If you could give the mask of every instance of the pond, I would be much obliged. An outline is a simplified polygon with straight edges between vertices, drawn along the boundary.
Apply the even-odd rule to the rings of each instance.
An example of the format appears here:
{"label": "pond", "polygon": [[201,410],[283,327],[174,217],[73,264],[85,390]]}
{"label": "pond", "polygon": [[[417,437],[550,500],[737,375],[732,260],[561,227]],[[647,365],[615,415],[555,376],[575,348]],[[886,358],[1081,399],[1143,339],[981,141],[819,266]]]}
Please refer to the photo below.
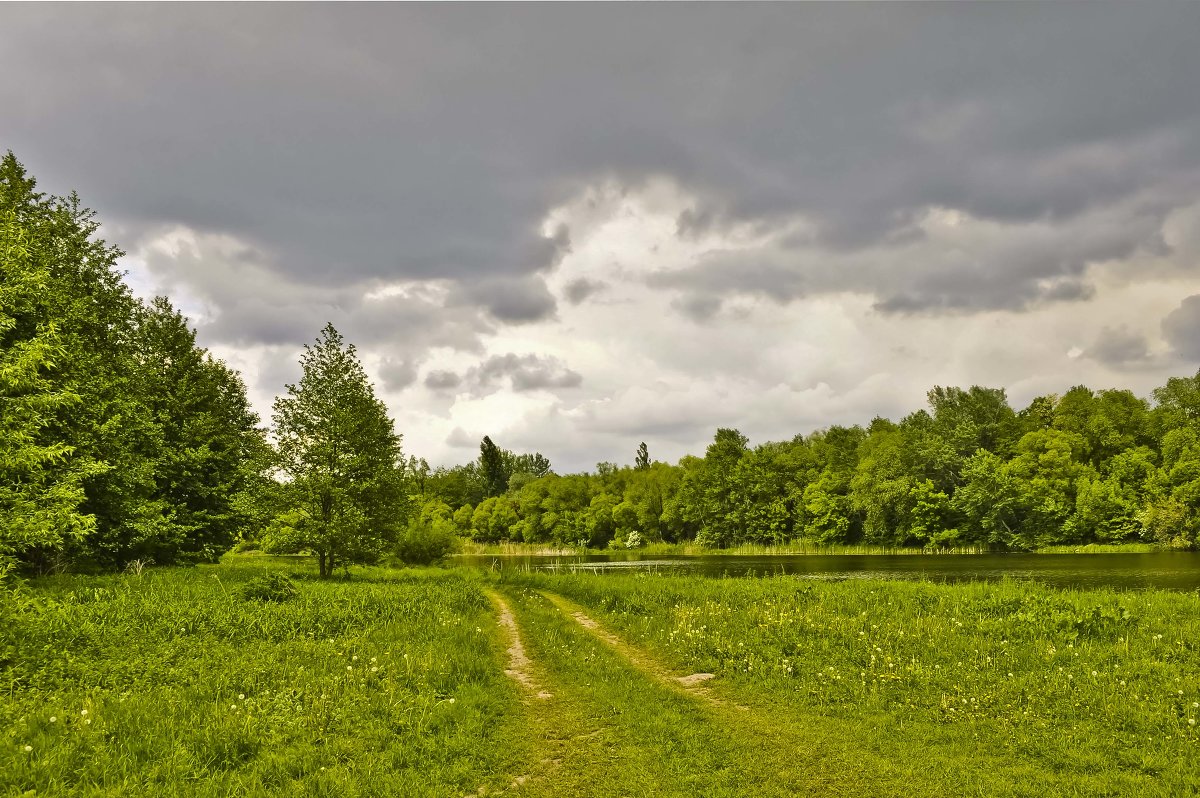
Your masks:
{"label": "pond", "polygon": [[1138,589],[1155,588],[1187,591],[1200,589],[1200,552],[1113,553],[1105,554],[913,554],[891,555],[676,555],[641,556],[635,552],[571,556],[525,555],[466,555],[453,558],[457,565],[495,569],[625,574],[642,572],[698,575],[707,577],[785,575],[808,579],[838,580],[853,579],[909,579],[941,582],[996,581],[1005,578],[1032,580],[1056,587]]}

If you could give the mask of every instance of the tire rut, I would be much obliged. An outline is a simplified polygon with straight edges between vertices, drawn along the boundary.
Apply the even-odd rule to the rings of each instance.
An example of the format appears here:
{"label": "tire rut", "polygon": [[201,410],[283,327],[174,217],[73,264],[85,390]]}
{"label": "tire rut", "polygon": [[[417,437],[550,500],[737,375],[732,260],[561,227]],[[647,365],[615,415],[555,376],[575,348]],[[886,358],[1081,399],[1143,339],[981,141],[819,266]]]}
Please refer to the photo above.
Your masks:
{"label": "tire rut", "polygon": [[[705,682],[715,678],[715,673],[694,673],[681,676],[672,675],[667,667],[625,641],[588,615],[578,606],[563,596],[547,591],[538,591],[541,595],[562,612],[571,617],[584,629],[614,649],[633,667],[644,675],[658,682],[715,706],[726,707],[730,706],[729,702],[715,696],[704,686]],[[748,708],[738,705],[736,709],[743,710]]]}
{"label": "tire rut", "polygon": [[548,699],[554,696],[540,687],[532,672],[532,663],[525,650],[521,637],[520,630],[510,606],[497,592],[488,590],[487,595],[497,610],[498,622],[508,635],[510,642],[507,649],[508,667],[504,670],[505,675],[517,682],[538,699]]}

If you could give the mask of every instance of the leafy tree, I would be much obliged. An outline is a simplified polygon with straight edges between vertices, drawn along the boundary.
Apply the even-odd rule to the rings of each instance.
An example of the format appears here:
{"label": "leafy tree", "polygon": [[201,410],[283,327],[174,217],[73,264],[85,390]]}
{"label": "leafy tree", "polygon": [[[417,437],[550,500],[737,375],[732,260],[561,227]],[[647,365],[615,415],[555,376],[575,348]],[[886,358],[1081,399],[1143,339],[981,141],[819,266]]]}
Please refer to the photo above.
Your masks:
{"label": "leafy tree", "polygon": [[[271,454],[255,413],[251,410],[241,377],[196,345],[195,335],[181,314],[162,297],[137,312],[136,358],[142,375],[143,399],[157,428],[161,446],[154,461],[155,499],[165,506],[162,534],[143,542],[135,554],[159,563],[214,561],[234,543],[240,530],[249,524],[253,501],[261,499],[260,489]],[[247,501],[239,501],[247,492],[253,497]]]}
{"label": "leafy tree", "polygon": [[82,481],[96,469],[96,464],[74,457],[76,448],[61,440],[47,439],[43,433],[53,415],[78,405],[80,398],[54,382],[49,376],[66,354],[53,323],[21,324],[26,317],[43,315],[36,308],[48,291],[49,271],[31,261],[27,233],[13,210],[7,210],[0,219],[0,261],[4,266],[0,279],[0,576],[13,558],[36,548],[51,550],[60,549],[65,539],[81,540],[94,526],[94,518],[78,510],[85,498]]}
{"label": "leafy tree", "polygon": [[377,399],[352,345],[347,345],[332,324],[326,324],[315,345],[307,345],[301,359],[302,379],[274,402],[274,428],[281,468],[289,480],[291,498],[307,515],[304,544],[317,555],[321,577],[331,576],[337,563],[372,561],[395,541],[407,518],[407,499],[404,490],[400,440],[382,402]]}
{"label": "leafy tree", "polygon": [[85,497],[78,510],[95,521],[85,537],[64,536],[62,548],[31,548],[24,557],[29,566],[40,569],[74,563],[113,568],[122,567],[141,543],[163,534],[168,507],[155,497],[154,463],[161,446],[160,435],[143,401],[144,387],[134,355],[136,301],[122,281],[116,260],[122,253],[96,236],[100,225],[74,194],[65,198],[48,197],[35,191],[36,183],[10,152],[0,160],[0,214],[22,230],[21,259],[30,273],[39,274],[43,290],[38,302],[26,305],[9,334],[12,340],[31,340],[39,329],[52,330],[61,356],[55,358],[55,370],[42,373],[54,394],[78,396],[78,401],[42,408],[39,440],[45,444],[58,443],[72,448],[71,465],[62,460],[56,469],[87,465],[81,479]]}
{"label": "leafy tree", "polygon": [[643,441],[638,446],[635,458],[635,468],[639,470],[649,469],[650,461],[647,444]]}
{"label": "leafy tree", "polygon": [[486,497],[493,497],[498,496],[506,490],[510,473],[505,465],[503,454],[498,446],[494,443],[490,437],[485,436],[480,443],[479,472],[482,480],[483,492]]}

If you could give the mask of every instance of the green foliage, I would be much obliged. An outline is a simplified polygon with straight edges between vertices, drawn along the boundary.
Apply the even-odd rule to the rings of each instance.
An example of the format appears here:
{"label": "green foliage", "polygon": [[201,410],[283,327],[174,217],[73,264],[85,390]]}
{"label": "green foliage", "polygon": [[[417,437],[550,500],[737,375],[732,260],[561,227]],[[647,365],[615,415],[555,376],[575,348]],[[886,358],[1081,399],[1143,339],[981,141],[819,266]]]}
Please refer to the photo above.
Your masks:
{"label": "green foliage", "polygon": [[458,541],[452,521],[444,517],[427,518],[422,513],[422,517],[411,519],[397,545],[396,554],[402,562],[415,565],[429,565],[442,561],[457,550]]}
{"label": "green foliage", "polygon": [[5,403],[0,429],[0,528],[0,548],[27,570],[46,571],[67,568],[120,570],[128,561],[189,562],[215,559],[256,516],[252,494],[261,489],[267,449],[238,377],[195,345],[193,333],[164,300],[147,307],[132,296],[116,263],[122,253],[98,237],[99,225],[75,195],[61,198],[43,196],[11,152],[0,161],[0,248],[4,266],[0,283],[0,398]]}
{"label": "green foliage", "polygon": [[274,426],[280,465],[289,480],[285,491],[295,510],[304,512],[303,522],[292,527],[305,547],[317,554],[320,576],[331,576],[338,563],[372,562],[395,543],[409,513],[399,438],[382,402],[378,400],[355,353],[331,324],[326,325],[315,345],[307,346],[301,358],[303,373],[299,383],[287,386],[287,395],[276,399],[274,406]]}
{"label": "green foliage", "polygon": [[269,573],[262,576],[252,578],[240,586],[237,594],[243,599],[249,601],[280,602],[287,601],[294,598],[299,594],[295,583],[286,575],[279,573]]}

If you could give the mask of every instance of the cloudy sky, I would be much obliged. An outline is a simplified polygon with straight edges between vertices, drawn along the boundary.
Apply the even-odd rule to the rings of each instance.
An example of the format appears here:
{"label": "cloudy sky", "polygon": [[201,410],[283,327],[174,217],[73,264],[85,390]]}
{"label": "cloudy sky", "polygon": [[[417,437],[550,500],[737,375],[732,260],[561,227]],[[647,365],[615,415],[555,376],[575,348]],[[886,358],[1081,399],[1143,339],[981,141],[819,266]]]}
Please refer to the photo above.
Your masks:
{"label": "cloudy sky", "polygon": [[561,472],[632,459],[639,440],[660,460],[701,451],[717,426],[736,426],[757,442],[918,409],[932,384],[1005,386],[1014,405],[1079,384],[1149,391],[1170,376],[1196,373],[1200,351],[1200,4],[412,5],[0,6],[0,139],[52,193],[76,189],[99,216],[139,294],[166,293],[194,319],[202,343],[243,372],[261,413],[297,374],[297,353],[330,320],[357,346],[411,453],[445,465],[473,459],[483,434],[514,450],[541,450]]}

